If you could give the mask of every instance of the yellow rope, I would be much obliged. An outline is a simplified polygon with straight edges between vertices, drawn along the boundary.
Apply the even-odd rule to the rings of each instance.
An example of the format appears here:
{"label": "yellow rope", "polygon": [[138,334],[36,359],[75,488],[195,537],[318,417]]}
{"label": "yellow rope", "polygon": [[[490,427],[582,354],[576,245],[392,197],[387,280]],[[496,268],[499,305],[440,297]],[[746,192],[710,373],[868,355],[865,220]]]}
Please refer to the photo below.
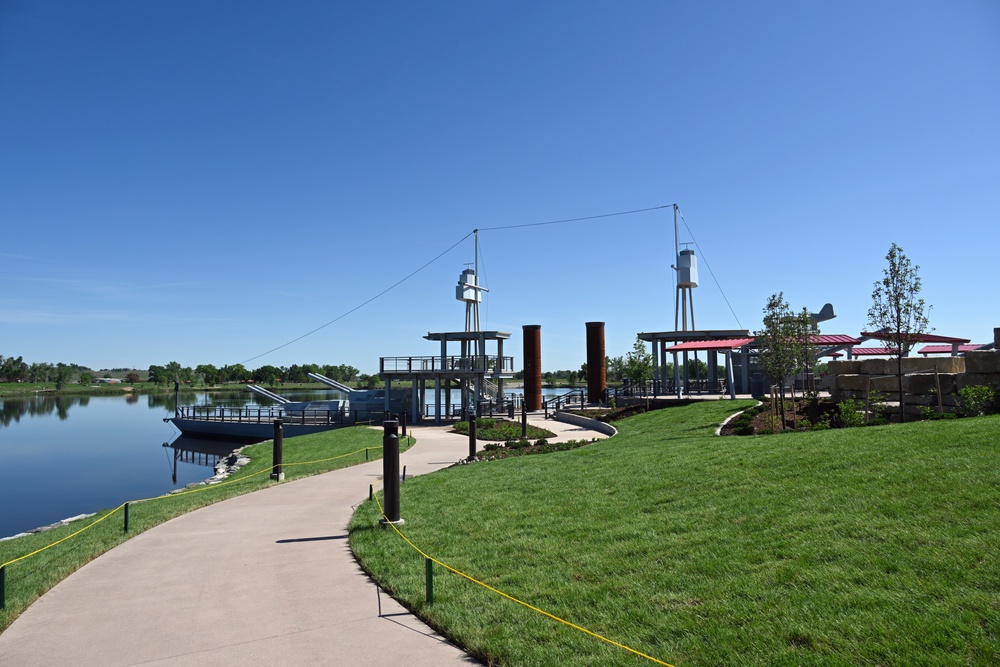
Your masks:
{"label": "yellow rope", "polygon": [[467,580],[501,596],[549,618],[581,632],[655,663],[667,667],[673,667],[672,665],[622,644],[547,612],[478,580],[471,576],[454,568],[427,554],[409,540],[385,514],[377,494],[375,494],[374,498],[384,519],[407,544],[422,556],[445,569]]}
{"label": "yellow rope", "polygon": [[[5,567],[26,559],[64,542],[76,536],[103,521],[123,508],[127,504],[134,504],[156,500],[172,498],[215,489],[232,484],[245,481],[257,476],[269,473],[278,466],[271,467],[258,472],[245,475],[238,478],[179,492],[129,501],[112,510],[104,516],[81,529],[55,542],[2,564],[0,567]],[[282,466],[291,466],[321,463],[348,457],[365,451],[371,448],[365,448],[334,457],[312,461],[286,463]]]}
{"label": "yellow rope", "polygon": [[38,554],[67,540],[87,530],[108,518],[123,508],[126,504],[124,503],[104,516],[81,529],[51,544],[2,564],[0,567],[4,567]]}

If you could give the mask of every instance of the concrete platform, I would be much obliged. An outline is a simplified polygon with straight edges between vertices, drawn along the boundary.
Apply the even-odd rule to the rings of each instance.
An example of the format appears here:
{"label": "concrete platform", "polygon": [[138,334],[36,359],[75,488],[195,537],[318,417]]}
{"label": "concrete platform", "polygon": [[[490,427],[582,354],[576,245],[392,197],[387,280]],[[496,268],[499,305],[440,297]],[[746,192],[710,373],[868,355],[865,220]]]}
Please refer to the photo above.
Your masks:
{"label": "concrete platform", "polygon": [[[380,617],[378,589],[359,567],[348,547],[346,529],[354,505],[367,498],[369,483],[381,487],[382,461],[373,462],[291,482],[211,505],[151,529],[89,563],[39,599],[0,636],[0,664],[24,666],[228,665],[267,664],[312,665],[386,665],[429,666],[478,664],[383,593]],[[468,438],[434,426],[410,428],[417,444],[400,457],[409,477],[445,468],[468,455]],[[532,415],[530,421],[557,433],[555,440],[602,438],[603,434]]]}

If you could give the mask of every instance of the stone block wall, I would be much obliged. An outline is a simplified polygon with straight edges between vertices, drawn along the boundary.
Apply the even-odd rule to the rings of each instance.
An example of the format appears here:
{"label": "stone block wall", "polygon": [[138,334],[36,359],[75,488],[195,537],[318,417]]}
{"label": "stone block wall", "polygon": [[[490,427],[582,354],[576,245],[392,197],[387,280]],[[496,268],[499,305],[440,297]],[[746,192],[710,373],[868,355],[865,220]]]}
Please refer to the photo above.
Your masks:
{"label": "stone block wall", "polygon": [[[958,404],[958,391],[967,386],[986,385],[1000,391],[1000,350],[967,352],[964,357],[910,357],[902,359],[904,404],[907,414],[919,415],[922,407],[938,405],[937,388],[940,382],[941,402],[946,410],[953,410]],[[899,398],[896,374],[896,361],[891,359],[834,360],[829,363],[828,375],[824,378],[822,386],[829,391],[834,402],[851,398],[865,400],[869,390],[879,392],[886,402],[898,405]]]}

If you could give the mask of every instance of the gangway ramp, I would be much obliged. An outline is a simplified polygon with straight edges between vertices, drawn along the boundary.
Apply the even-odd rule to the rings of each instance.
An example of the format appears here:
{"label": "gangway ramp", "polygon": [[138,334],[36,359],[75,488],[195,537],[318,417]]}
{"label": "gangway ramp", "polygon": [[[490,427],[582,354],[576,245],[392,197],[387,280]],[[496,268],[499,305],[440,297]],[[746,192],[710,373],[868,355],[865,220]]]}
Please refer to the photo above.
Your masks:
{"label": "gangway ramp", "polygon": [[338,390],[349,394],[355,391],[351,388],[339,382],[317,373],[312,373],[312,372],[307,375],[314,380]]}
{"label": "gangway ramp", "polygon": [[290,403],[291,400],[281,396],[262,387],[255,385],[248,384],[247,388],[252,392],[270,399],[282,405]]}

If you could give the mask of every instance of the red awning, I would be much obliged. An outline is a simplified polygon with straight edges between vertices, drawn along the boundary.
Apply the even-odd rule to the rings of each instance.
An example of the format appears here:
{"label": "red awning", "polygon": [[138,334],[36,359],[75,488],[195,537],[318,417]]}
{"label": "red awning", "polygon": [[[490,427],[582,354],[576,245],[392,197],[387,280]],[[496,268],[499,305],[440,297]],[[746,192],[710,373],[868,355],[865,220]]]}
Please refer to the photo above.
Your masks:
{"label": "red awning", "polygon": [[753,341],[753,338],[740,338],[738,339],[708,340],[700,341],[690,341],[666,348],[666,352],[695,351],[720,351],[737,349]]}
{"label": "red awning", "polygon": [[890,355],[891,353],[889,348],[864,348],[854,347],[851,352],[851,356],[869,356]]}
{"label": "red awning", "polygon": [[[926,333],[924,334],[914,334],[907,336],[904,340],[910,343],[935,343],[958,344],[968,344],[972,340],[937,335]],[[867,338],[881,340],[885,341],[894,339],[891,333],[878,332],[870,333],[862,332],[861,336]]]}
{"label": "red awning", "polygon": [[[917,352],[922,355],[935,354],[951,354],[953,351],[953,345],[928,345]],[[968,345],[959,345],[957,352],[967,352],[977,350],[985,346],[982,344],[972,344]]]}
{"label": "red awning", "polygon": [[862,342],[858,339],[847,335],[837,334],[818,334],[810,336],[810,343],[814,345],[856,345]]}

